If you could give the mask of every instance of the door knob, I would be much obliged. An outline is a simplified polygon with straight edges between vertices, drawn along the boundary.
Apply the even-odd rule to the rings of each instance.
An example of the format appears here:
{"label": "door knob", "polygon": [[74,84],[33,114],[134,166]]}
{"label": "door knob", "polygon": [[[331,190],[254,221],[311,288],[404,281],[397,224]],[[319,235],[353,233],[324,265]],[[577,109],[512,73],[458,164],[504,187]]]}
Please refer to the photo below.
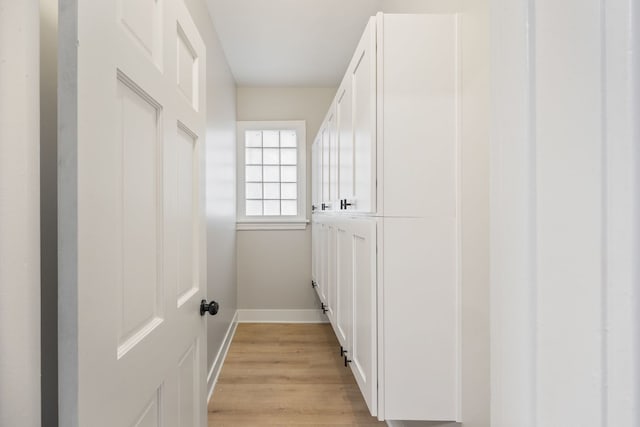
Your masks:
{"label": "door knob", "polygon": [[211,315],[215,315],[217,314],[219,309],[219,305],[217,302],[213,301],[212,300],[209,304],[204,298],[201,302],[200,307],[200,315],[203,316],[207,312]]}

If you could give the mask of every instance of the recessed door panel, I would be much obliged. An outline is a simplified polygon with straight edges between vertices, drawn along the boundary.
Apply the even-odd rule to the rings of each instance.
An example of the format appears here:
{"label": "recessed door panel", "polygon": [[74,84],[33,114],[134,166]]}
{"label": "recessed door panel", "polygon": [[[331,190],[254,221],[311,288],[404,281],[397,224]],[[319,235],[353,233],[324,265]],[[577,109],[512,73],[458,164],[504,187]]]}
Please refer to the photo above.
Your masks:
{"label": "recessed door panel", "polygon": [[353,253],[352,239],[347,229],[341,224],[336,225],[336,257],[337,261],[336,268],[337,293],[336,310],[336,331],[340,344],[347,349],[351,347],[352,310],[353,272],[352,273]]}
{"label": "recessed door panel", "polygon": [[331,195],[330,190],[330,184],[331,186],[329,167],[330,169],[330,134],[329,129],[326,124],[325,124],[321,132],[322,148],[322,200],[321,202],[323,206],[330,204]]}
{"label": "recessed door panel", "polygon": [[159,124],[161,109],[159,104],[152,99],[138,86],[121,74],[118,83],[118,105],[116,142],[117,150],[118,189],[121,196],[118,217],[120,227],[121,260],[120,279],[118,284],[119,326],[118,354],[119,358],[154,328],[159,323],[162,313],[162,279],[159,269],[159,261],[162,257],[161,246],[162,199],[161,175],[161,142]]}
{"label": "recessed door panel", "polygon": [[375,84],[376,80],[375,67],[376,62],[375,51],[374,23],[371,21],[356,51],[355,64],[351,70],[352,88],[353,130],[354,170],[354,182],[353,186],[354,200],[353,209],[360,212],[374,212],[376,207],[375,202],[376,176],[376,111]]}
{"label": "recessed door panel", "polygon": [[178,23],[177,32],[177,83],[180,90],[195,110],[198,110],[199,75],[198,70],[198,57],[192,44],[182,27]]}
{"label": "recessed door panel", "polygon": [[198,343],[194,343],[183,356],[178,365],[178,413],[179,427],[190,427],[199,425],[199,403],[201,399],[198,395],[199,391],[198,364],[197,358],[199,353],[197,350]]}
{"label": "recessed door panel", "polygon": [[376,247],[375,220],[353,220],[350,224],[353,253],[352,275],[353,281],[353,319],[351,355],[351,368],[372,416],[377,413],[377,324],[376,309],[377,305],[376,290]]}
{"label": "recessed door panel", "polygon": [[198,179],[197,175],[196,150],[197,138],[194,133],[178,122],[176,145],[177,183],[177,201],[176,218],[178,245],[177,259],[178,263],[178,281],[177,285],[178,293],[178,306],[180,306],[192,296],[199,289],[199,283],[196,279],[198,266],[195,255],[198,249],[197,228],[198,222],[197,209]]}
{"label": "recessed door panel", "polygon": [[329,175],[329,194],[330,210],[335,210],[339,207],[338,196],[338,147],[337,143],[336,120],[334,104],[332,104],[326,123],[327,123],[327,128],[329,148],[329,165],[328,169]]}
{"label": "recessed door panel", "polygon": [[133,427],[162,427],[162,387],[159,387],[145,407],[137,421],[133,425]]}
{"label": "recessed door panel", "polygon": [[162,61],[163,34],[162,30],[163,8],[163,0],[147,0],[141,1],[119,0],[118,5],[118,13],[119,21],[125,33],[127,33],[144,54],[148,55],[157,66],[161,69]]}
{"label": "recessed door panel", "polygon": [[336,266],[337,261],[335,248],[336,244],[336,232],[335,225],[332,223],[327,225],[327,248],[326,252],[327,256],[327,287],[326,291],[327,309],[327,316],[335,328],[335,311],[337,299]]}
{"label": "recessed door panel", "polygon": [[339,162],[339,172],[338,199],[345,199],[349,202],[353,202],[354,167],[353,166],[354,159],[353,144],[353,129],[351,79],[347,78],[343,84],[342,92],[338,96],[338,101],[336,105],[338,125],[337,137],[338,141]]}

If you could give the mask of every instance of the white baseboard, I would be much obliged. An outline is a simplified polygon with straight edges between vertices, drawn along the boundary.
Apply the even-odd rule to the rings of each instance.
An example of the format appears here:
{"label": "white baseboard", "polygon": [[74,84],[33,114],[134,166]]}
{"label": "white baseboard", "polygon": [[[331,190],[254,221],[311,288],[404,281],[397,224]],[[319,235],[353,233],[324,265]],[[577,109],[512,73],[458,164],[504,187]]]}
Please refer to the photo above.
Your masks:
{"label": "white baseboard", "polygon": [[207,404],[211,398],[225,359],[237,327],[239,314],[237,309],[230,324],[222,344],[215,358],[209,371],[207,379],[208,387]]}
{"label": "white baseboard", "polygon": [[452,427],[459,426],[462,425],[456,422],[448,421],[432,421],[434,422],[426,421],[412,421],[390,420],[386,420],[387,427],[429,427],[427,426],[438,427],[450,426]]}
{"label": "white baseboard", "polygon": [[238,311],[239,316],[238,321],[241,323],[327,323],[328,319],[319,309],[277,310],[266,310],[240,309]]}

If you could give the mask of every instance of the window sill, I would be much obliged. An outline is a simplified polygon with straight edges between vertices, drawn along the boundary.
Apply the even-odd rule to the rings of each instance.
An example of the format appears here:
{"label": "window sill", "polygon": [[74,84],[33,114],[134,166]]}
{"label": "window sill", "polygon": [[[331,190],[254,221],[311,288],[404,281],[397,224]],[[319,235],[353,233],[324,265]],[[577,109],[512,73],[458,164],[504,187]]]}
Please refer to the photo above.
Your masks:
{"label": "window sill", "polygon": [[237,221],[236,225],[236,229],[240,231],[257,230],[305,230],[310,220],[302,220],[273,221],[246,221],[248,220]]}

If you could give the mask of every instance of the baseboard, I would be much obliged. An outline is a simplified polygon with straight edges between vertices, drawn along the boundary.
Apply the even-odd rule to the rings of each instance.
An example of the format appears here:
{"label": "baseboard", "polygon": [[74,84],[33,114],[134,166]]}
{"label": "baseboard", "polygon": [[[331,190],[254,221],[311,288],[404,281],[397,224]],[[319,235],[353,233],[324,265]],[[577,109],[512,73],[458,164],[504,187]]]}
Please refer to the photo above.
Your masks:
{"label": "baseboard", "polygon": [[239,316],[238,321],[241,323],[327,323],[328,319],[319,309],[277,310],[266,310],[240,309],[238,311]]}
{"label": "baseboard", "polygon": [[456,422],[448,421],[432,421],[434,422],[426,421],[412,421],[390,420],[386,420],[387,427],[426,427],[430,426],[435,427],[452,426],[450,427],[460,426],[461,424]]}
{"label": "baseboard", "polygon": [[229,348],[234,336],[237,327],[239,314],[237,309],[228,329],[222,344],[217,354],[209,371],[207,379],[208,388],[207,403],[211,398]]}

